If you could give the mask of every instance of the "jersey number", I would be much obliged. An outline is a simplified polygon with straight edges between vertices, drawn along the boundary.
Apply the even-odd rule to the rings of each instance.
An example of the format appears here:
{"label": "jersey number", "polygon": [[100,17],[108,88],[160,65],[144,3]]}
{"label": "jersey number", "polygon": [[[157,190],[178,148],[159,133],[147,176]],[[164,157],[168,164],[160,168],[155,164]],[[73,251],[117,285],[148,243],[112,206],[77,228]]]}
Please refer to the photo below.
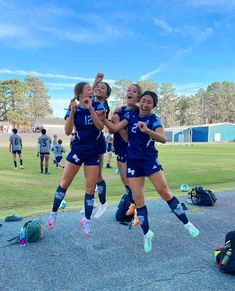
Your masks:
{"label": "jersey number", "polygon": [[131,132],[136,133],[137,127],[138,127],[136,122],[135,124],[134,122],[132,129],[131,127]]}
{"label": "jersey number", "polygon": [[89,115],[87,116],[85,116],[85,125],[92,125],[93,124],[92,119],[93,118]]}
{"label": "jersey number", "polygon": [[18,140],[15,140],[15,145],[18,145]]}

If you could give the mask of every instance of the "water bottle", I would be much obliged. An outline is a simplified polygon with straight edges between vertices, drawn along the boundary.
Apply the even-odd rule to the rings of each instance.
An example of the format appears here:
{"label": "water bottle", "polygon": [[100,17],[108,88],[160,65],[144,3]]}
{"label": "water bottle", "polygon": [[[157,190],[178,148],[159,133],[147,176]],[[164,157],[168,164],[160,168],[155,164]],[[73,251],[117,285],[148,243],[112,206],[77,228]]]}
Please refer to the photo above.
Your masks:
{"label": "water bottle", "polygon": [[26,233],[24,228],[22,227],[21,226],[20,233],[20,244],[22,247],[25,246],[26,242]]}
{"label": "water bottle", "polygon": [[222,265],[227,265],[231,256],[232,256],[232,249],[228,249],[228,250],[225,255],[221,262]]}

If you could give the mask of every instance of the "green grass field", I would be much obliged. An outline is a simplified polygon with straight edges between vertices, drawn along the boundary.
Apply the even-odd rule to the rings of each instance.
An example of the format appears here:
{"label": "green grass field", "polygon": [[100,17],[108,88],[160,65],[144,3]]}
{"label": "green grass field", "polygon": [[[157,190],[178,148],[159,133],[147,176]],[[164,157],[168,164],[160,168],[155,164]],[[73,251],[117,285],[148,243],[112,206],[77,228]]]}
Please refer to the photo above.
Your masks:
{"label": "green grass field", "polygon": [[[186,183],[191,187],[198,185],[202,185],[214,191],[226,190],[235,188],[235,144],[224,144],[212,145],[207,144],[203,145],[158,145],[159,153],[159,159],[163,166],[168,183],[173,193],[184,195],[186,194],[180,192],[179,188],[182,183]],[[12,157],[7,148],[0,148],[0,186],[1,188],[0,219],[13,214],[25,216],[45,214],[50,211],[55,191],[60,181],[62,174],[62,170],[55,168],[51,156],[50,169],[51,175],[45,175],[40,173],[39,168],[39,158],[36,157],[36,152],[35,148],[24,148],[24,169],[13,170]],[[107,183],[107,199],[109,203],[117,203],[124,192],[119,176],[115,174],[116,165],[115,156],[113,156],[112,165],[114,169],[104,169],[103,175]],[[84,191],[84,182],[83,171],[81,170],[68,190],[66,196],[67,206],[66,210],[78,209],[82,208]],[[146,181],[146,199],[153,199],[157,195],[147,178]]]}

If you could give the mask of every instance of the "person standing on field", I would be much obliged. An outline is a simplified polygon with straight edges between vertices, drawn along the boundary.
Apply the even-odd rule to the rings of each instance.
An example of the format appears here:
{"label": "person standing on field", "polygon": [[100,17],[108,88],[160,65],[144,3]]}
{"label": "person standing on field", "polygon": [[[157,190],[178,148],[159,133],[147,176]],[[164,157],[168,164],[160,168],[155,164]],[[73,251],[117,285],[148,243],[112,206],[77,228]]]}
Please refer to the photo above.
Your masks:
{"label": "person standing on field", "polygon": [[22,140],[20,136],[16,133],[18,132],[16,128],[15,128],[11,131],[14,133],[10,136],[9,140],[10,144],[9,145],[9,151],[12,152],[13,157],[14,169],[17,169],[17,165],[16,154],[18,154],[20,161],[20,168],[23,169],[24,169],[23,165],[22,154]]}
{"label": "person standing on field", "polygon": [[43,169],[44,167],[44,159],[45,161],[45,174],[49,174],[48,169],[49,160],[51,147],[51,142],[52,144],[51,138],[47,135],[46,134],[46,129],[43,128],[41,131],[42,135],[38,138],[38,152],[37,156],[39,157],[40,154],[40,165],[41,173],[44,173]]}

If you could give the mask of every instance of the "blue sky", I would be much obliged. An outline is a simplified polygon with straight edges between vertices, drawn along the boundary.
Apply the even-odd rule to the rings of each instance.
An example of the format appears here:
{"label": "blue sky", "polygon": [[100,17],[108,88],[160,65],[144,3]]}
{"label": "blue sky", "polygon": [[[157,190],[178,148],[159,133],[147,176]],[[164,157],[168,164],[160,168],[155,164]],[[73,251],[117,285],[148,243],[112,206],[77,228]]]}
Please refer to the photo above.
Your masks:
{"label": "blue sky", "polygon": [[82,80],[92,81],[97,72],[103,72],[107,81],[111,84],[116,80],[127,78],[135,82],[139,80],[150,79],[156,81],[159,85],[163,82],[172,82],[178,94],[191,94],[213,82],[226,80],[235,82],[235,0],[117,0],[113,1],[96,0],[36,1],[0,0],[0,79],[18,78],[23,80],[28,74],[40,77],[48,89],[55,116],[63,116],[65,107],[73,96],[73,85]]}

